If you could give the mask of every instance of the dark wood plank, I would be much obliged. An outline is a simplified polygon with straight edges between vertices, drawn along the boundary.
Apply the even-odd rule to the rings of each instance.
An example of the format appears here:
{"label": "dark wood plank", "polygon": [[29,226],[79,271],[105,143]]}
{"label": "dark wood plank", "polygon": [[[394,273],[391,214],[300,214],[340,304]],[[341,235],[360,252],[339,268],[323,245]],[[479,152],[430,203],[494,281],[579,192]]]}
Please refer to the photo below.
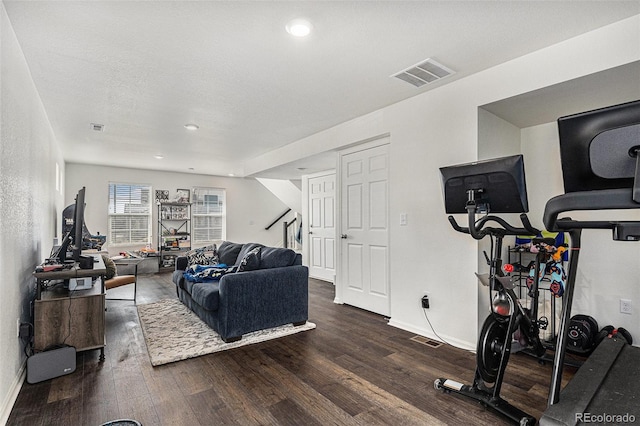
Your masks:
{"label": "dark wood plank", "polygon": [[[472,381],[476,359],[473,353],[445,345],[434,348],[409,340],[414,334],[389,326],[385,318],[357,308],[334,304],[334,288],[332,284],[310,279],[310,320],[317,324],[317,329],[279,339],[157,367],[151,367],[135,304],[127,301],[108,301],[105,319],[107,342],[104,362],[98,362],[99,351],[79,352],[77,370],[72,374],[34,385],[24,384],[9,418],[8,425],[36,425],[99,424],[119,418],[133,418],[146,425],[291,425],[334,424],[338,425],[449,424],[500,425],[506,423],[503,419],[474,402],[433,390],[433,381],[441,376],[467,383]],[[514,354],[510,362],[503,387],[503,397],[537,417],[545,410],[551,364],[541,365],[528,355]],[[138,305],[176,296],[170,272],[139,276]]]}

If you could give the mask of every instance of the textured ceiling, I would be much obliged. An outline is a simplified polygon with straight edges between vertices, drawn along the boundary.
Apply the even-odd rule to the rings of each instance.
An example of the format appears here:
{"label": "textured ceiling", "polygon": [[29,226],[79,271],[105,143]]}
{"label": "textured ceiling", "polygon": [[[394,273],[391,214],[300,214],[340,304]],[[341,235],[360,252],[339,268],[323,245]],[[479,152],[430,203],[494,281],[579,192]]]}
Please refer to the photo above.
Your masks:
{"label": "textured ceiling", "polygon": [[[639,1],[538,1],[370,1],[350,2],[328,1],[135,1],[3,1],[66,161],[220,175],[243,175],[244,161],[348,120],[530,52],[639,13]],[[458,73],[419,90],[389,76],[431,56]],[[307,39],[295,39],[284,31],[286,22],[300,16],[312,21],[315,31]],[[310,160],[303,171],[289,164],[298,174],[316,171]],[[191,133],[182,126],[186,123],[197,123],[201,129]],[[105,124],[104,133],[91,130],[89,123]],[[325,163],[332,156],[318,156]]]}

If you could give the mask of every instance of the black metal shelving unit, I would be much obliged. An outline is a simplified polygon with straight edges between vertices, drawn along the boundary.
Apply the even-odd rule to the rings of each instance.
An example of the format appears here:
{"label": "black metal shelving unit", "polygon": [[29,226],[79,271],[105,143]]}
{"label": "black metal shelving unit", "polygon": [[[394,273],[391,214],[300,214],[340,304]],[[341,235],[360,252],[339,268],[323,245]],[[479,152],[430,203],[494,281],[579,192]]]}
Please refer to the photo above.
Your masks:
{"label": "black metal shelving unit", "polygon": [[175,258],[191,249],[191,203],[166,202],[162,202],[158,204],[158,245],[159,261],[160,267],[172,267],[175,262]]}

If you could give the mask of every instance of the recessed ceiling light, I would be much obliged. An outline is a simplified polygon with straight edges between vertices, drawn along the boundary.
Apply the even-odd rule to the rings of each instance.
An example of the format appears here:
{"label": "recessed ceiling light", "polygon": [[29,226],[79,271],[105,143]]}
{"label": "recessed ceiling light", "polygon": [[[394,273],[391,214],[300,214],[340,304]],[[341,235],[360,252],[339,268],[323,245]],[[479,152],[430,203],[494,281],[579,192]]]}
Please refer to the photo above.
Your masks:
{"label": "recessed ceiling light", "polygon": [[197,124],[189,123],[187,124],[185,124],[184,127],[189,130],[195,130],[199,129],[199,126]]}
{"label": "recessed ceiling light", "polygon": [[288,33],[294,36],[299,37],[304,37],[310,34],[313,27],[311,23],[304,19],[299,19],[292,20],[286,25],[286,29]]}
{"label": "recessed ceiling light", "polygon": [[155,158],[159,160],[164,158],[164,156],[160,154],[156,154],[158,155],[154,155],[154,159]]}

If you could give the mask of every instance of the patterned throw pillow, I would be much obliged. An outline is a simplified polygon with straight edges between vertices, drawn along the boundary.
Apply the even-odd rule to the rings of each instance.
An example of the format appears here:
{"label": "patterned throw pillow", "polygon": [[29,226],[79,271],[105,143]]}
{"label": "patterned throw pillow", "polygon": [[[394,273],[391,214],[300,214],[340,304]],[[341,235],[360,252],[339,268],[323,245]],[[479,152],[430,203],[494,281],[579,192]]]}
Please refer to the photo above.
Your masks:
{"label": "patterned throw pillow", "polygon": [[194,249],[186,253],[187,259],[187,266],[196,265],[214,265],[218,264],[218,259],[217,248],[216,244],[212,244],[201,248]]}
{"label": "patterned throw pillow", "polygon": [[259,269],[260,259],[260,255],[261,247],[255,247],[247,253],[243,258],[238,267],[237,272],[250,271],[254,270]]}

